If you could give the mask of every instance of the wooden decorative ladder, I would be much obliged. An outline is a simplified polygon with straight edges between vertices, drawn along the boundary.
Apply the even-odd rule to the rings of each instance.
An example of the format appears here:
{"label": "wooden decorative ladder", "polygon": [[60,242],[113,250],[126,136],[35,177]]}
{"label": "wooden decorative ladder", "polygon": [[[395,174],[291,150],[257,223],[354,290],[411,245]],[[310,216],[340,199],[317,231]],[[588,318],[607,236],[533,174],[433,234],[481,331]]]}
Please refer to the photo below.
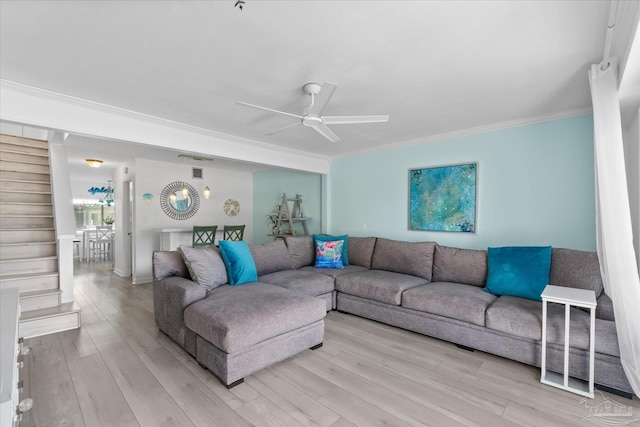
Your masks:
{"label": "wooden decorative ladder", "polygon": [[0,287],[19,287],[21,313],[19,325],[20,336],[27,338],[80,327],[80,309],[74,302],[61,304],[61,293],[59,281],[57,247],[49,165],[48,145],[47,141],[4,135],[0,135]]}
{"label": "wooden decorative ladder", "polygon": [[[309,235],[306,222],[312,218],[305,217],[302,210],[302,196],[298,194],[293,198],[287,198],[286,193],[283,193],[280,203],[279,211],[275,226],[274,239],[285,236]],[[302,230],[302,234],[296,230],[295,224],[301,224]],[[293,202],[292,209],[289,209],[289,205],[288,202]]]}

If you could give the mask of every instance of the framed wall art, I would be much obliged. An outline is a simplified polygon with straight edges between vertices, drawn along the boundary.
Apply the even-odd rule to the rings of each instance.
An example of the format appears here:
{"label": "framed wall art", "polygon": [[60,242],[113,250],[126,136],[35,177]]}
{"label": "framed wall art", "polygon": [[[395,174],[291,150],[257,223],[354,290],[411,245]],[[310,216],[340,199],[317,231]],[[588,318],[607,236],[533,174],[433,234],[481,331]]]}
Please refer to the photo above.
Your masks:
{"label": "framed wall art", "polygon": [[477,163],[453,165],[415,169],[409,169],[409,230],[462,232],[475,233],[476,226]]}

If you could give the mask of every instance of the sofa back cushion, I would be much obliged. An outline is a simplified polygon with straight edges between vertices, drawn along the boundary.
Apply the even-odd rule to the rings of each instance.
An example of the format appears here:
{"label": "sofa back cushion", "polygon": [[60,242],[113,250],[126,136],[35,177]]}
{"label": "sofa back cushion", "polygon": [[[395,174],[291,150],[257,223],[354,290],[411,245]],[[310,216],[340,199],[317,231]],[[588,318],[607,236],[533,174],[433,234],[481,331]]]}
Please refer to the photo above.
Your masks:
{"label": "sofa back cushion", "polygon": [[159,281],[171,276],[176,276],[191,279],[190,275],[181,253],[178,251],[153,251],[153,276],[156,281]]}
{"label": "sofa back cushion", "polygon": [[376,243],[376,237],[356,237],[350,236],[347,240],[349,256],[349,265],[358,265],[370,269],[374,250]]}
{"label": "sofa back cushion", "polygon": [[314,265],[315,263],[315,251],[314,240],[312,236],[286,236],[284,239],[288,250],[293,268],[298,269],[305,266]]}
{"label": "sofa back cushion", "polygon": [[436,245],[434,254],[432,282],[452,282],[483,287],[485,285],[487,274],[487,250],[476,250],[462,249],[444,246]]}
{"label": "sofa back cushion", "polygon": [[593,290],[597,299],[603,291],[603,285],[597,253],[561,248],[552,248],[550,279],[549,283],[555,285],[583,289]]}
{"label": "sofa back cushion", "polygon": [[219,286],[228,283],[228,278],[225,265],[218,249],[214,246],[202,247],[193,247],[184,245],[178,248],[181,254],[193,281],[204,287],[208,291],[212,290]]}
{"label": "sofa back cushion", "polygon": [[283,240],[279,239],[263,244],[249,245],[249,247],[255,263],[258,276],[284,270],[288,270],[292,269],[292,262],[286,245]]}
{"label": "sofa back cushion", "polygon": [[371,266],[372,269],[383,270],[416,276],[430,281],[432,277],[433,256],[435,246],[435,242],[409,242],[399,241],[381,238],[377,238],[373,254]]}

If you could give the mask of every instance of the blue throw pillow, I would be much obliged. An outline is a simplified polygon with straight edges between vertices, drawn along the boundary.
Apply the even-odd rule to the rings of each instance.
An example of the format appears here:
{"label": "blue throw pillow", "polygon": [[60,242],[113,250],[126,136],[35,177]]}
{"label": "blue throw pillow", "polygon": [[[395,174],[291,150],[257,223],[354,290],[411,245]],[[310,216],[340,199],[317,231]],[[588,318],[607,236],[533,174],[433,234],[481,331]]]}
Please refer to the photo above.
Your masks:
{"label": "blue throw pillow", "polygon": [[344,244],[344,240],[328,241],[315,240],[316,256],[315,268],[332,268],[343,269],[344,267],[342,259],[343,254],[342,250]]}
{"label": "blue throw pillow", "polygon": [[246,241],[235,241],[219,240],[219,247],[227,272],[229,283],[231,286],[257,281],[257,273],[256,266]]}
{"label": "blue throw pillow", "polygon": [[515,296],[532,300],[541,301],[541,293],[549,282],[551,258],[551,246],[544,247],[508,247],[488,248],[488,273],[486,286],[483,290],[498,296],[505,295]]}
{"label": "blue throw pillow", "polygon": [[313,234],[314,241],[320,240],[321,241],[332,241],[341,240],[343,241],[342,252],[342,262],[343,266],[349,265],[348,258],[348,235],[333,236],[329,235],[321,235]]}

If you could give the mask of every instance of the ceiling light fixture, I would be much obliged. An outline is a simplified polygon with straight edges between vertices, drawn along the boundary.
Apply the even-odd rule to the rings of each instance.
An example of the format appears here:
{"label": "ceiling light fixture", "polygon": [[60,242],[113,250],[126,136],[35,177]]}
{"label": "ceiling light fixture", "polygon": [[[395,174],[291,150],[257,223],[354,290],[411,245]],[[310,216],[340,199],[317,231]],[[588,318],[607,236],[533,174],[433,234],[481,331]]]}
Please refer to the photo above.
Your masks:
{"label": "ceiling light fixture", "polygon": [[103,162],[102,160],[98,159],[85,159],[86,163],[91,167],[93,168],[97,168],[101,166]]}
{"label": "ceiling light fixture", "polygon": [[210,188],[209,186],[205,186],[203,190],[203,194],[204,198],[208,200],[210,198],[211,192]]}

